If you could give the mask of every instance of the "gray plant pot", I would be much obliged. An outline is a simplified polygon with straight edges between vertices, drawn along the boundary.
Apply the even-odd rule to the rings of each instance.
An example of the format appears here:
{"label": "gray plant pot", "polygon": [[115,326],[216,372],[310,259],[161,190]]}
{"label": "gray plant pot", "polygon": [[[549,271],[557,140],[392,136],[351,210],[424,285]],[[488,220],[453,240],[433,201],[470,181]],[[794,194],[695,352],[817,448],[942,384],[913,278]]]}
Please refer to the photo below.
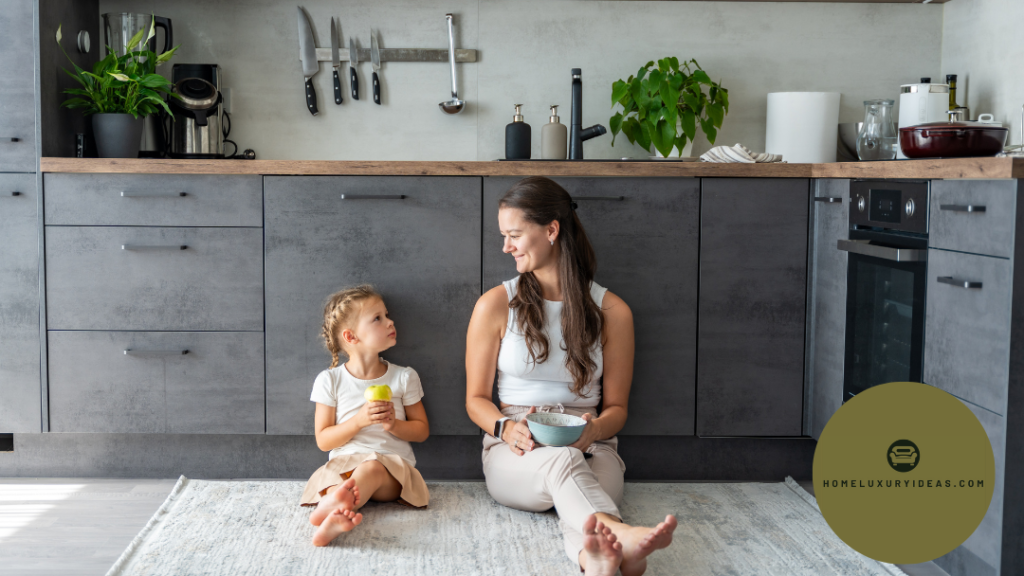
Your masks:
{"label": "gray plant pot", "polygon": [[94,135],[99,158],[137,158],[139,154],[142,133],[144,126],[144,117],[135,118],[130,114],[108,113],[99,113],[92,116]]}

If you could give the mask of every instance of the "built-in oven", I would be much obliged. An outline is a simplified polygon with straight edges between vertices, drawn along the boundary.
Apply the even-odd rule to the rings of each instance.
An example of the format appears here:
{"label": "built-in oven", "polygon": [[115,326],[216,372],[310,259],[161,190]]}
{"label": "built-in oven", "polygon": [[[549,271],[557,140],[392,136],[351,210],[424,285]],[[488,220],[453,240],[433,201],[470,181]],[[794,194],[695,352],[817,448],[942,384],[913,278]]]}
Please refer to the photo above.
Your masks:
{"label": "built-in oven", "polygon": [[928,182],[852,181],[849,238],[838,240],[838,248],[849,253],[848,262],[844,383],[843,402],[872,386],[897,381],[921,381],[922,373],[928,233]]}

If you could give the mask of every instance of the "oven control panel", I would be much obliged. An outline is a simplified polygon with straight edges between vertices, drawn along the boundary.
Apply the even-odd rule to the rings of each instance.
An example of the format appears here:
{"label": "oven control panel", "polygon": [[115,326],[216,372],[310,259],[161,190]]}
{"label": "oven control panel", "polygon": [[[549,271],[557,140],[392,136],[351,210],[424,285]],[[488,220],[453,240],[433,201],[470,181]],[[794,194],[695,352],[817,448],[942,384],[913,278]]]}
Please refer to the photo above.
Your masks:
{"label": "oven control panel", "polygon": [[851,181],[851,194],[850,225],[924,234],[928,234],[928,182],[902,182],[878,180]]}

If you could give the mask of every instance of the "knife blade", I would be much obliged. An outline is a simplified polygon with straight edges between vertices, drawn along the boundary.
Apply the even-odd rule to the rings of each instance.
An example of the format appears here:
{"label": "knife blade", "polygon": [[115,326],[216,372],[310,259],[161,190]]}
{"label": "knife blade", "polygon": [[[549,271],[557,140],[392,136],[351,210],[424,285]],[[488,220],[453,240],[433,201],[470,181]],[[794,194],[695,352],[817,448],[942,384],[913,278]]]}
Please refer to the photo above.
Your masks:
{"label": "knife blade", "polygon": [[356,68],[358,65],[358,52],[355,43],[354,38],[349,38],[350,81],[353,100],[359,100],[358,91],[358,79],[356,73]]}
{"label": "knife blade", "polygon": [[311,25],[302,8],[298,6],[298,27],[300,51],[300,58],[302,65],[303,75],[305,79],[305,93],[307,106],[312,115],[318,115],[316,94],[311,79],[319,71],[319,65],[316,56],[316,46],[313,37]]}
{"label": "knife blade", "polygon": [[335,19],[333,16],[331,19],[331,47],[333,67],[333,76],[335,103],[339,105],[343,102],[339,72],[340,66],[340,60],[339,53],[340,45]]}
{"label": "knife blade", "polygon": [[376,33],[371,29],[370,42],[371,40],[371,59],[373,70],[372,80],[373,86],[373,99],[375,104],[381,105],[380,90],[380,86],[378,72],[380,69],[380,59],[379,44]]}

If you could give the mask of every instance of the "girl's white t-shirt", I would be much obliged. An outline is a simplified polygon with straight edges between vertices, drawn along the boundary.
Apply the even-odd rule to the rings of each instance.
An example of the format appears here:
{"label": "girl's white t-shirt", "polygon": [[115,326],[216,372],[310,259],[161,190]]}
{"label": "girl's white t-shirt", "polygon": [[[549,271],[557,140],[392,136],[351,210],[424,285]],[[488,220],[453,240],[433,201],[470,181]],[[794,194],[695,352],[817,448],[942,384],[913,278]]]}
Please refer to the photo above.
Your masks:
{"label": "girl's white t-shirt", "polygon": [[[386,384],[391,388],[396,420],[406,420],[405,407],[419,402],[424,394],[419,376],[414,369],[387,363],[387,370],[383,376],[372,380],[357,379],[349,373],[344,364],[321,372],[316,378],[310,399],[315,402],[336,408],[336,425],[355,416],[366,402],[363,392],[370,386]],[[329,460],[342,455],[375,452],[396,454],[414,466],[416,462],[410,443],[384,430],[382,424],[373,424],[361,430],[345,445],[331,450]]]}

